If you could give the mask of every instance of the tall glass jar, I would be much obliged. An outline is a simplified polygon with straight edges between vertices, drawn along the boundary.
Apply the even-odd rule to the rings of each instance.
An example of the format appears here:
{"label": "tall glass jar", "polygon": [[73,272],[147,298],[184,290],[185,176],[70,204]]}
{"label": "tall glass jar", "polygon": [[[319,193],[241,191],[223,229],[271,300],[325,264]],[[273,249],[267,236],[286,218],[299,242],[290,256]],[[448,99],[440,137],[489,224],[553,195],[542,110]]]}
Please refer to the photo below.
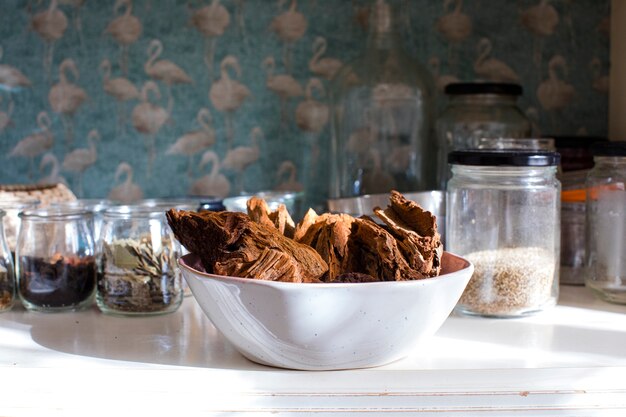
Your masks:
{"label": "tall glass jar", "polygon": [[96,281],[96,268],[92,230],[93,214],[80,208],[50,208],[44,209],[25,210],[20,213],[21,225],[16,248],[16,267],[18,283],[18,291],[22,302],[27,309],[46,312],[51,312],[82,309],[92,304]]}
{"label": "tall glass jar", "polygon": [[105,313],[123,315],[149,315],[169,313],[178,309],[183,299],[182,277],[176,263],[180,246],[175,239],[166,221],[165,212],[161,207],[138,205],[134,206],[116,206],[107,208],[103,214],[103,223],[99,243],[97,291],[96,301],[100,310]]}
{"label": "tall glass jar", "polygon": [[609,302],[626,304],[626,142],[607,142],[595,144],[592,149],[595,164],[587,176],[586,187],[586,237],[586,261],[587,271],[585,284],[590,288],[601,298]]}
{"label": "tall glass jar", "polygon": [[392,6],[384,0],[376,0],[372,7],[366,51],[363,54],[342,67],[332,80],[331,95],[333,106],[333,137],[331,149],[331,175],[330,198],[343,198],[376,193],[387,193],[392,189],[404,192],[434,189],[435,181],[435,171],[436,145],[433,128],[434,82],[428,70],[418,61],[410,57],[402,47],[404,40],[399,32],[400,22],[394,15]]}
{"label": "tall glass jar", "polygon": [[[12,308],[15,299],[16,291],[16,282],[14,269],[13,258],[6,242],[4,234],[4,229],[0,226],[0,312],[6,311]],[[1,223],[6,213],[2,210],[0,210],[0,221]]]}
{"label": "tall glass jar", "polygon": [[448,103],[436,122],[436,130],[439,153],[437,172],[439,185],[443,190],[450,175],[447,163],[447,155],[452,151],[470,149],[476,149],[481,147],[480,139],[485,138],[529,138],[531,134],[531,125],[530,121],[519,107],[517,101],[524,91],[520,85],[505,83],[453,83],[446,86],[445,92],[448,97]]}
{"label": "tall glass jar", "polygon": [[590,170],[594,165],[591,149],[594,143],[607,142],[607,138],[603,137],[581,136],[557,136],[555,140],[556,149],[561,156],[560,173],[559,178],[562,184],[561,234],[562,238],[560,284],[584,285],[586,272],[585,262],[586,258],[586,180]]}
{"label": "tall glass jar", "polygon": [[553,152],[527,151],[468,150],[452,152],[449,156],[452,173],[447,189],[447,234],[446,238],[447,250],[465,257],[474,264],[475,271],[456,308],[459,313],[496,317],[515,317],[537,312],[556,303],[558,292],[560,235],[560,184],[556,177],[559,155]]}

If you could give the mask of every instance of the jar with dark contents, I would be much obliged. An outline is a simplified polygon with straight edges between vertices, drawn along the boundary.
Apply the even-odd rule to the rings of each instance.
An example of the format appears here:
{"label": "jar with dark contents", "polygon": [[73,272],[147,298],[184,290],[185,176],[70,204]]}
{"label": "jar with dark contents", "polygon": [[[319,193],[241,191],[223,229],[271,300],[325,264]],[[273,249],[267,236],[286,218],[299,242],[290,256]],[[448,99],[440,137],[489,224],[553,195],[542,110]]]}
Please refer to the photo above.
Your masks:
{"label": "jar with dark contents", "polygon": [[[15,298],[16,293],[15,284],[15,277],[13,265],[13,258],[6,242],[4,234],[4,228],[0,226],[0,312],[6,311],[12,308]],[[3,210],[0,210],[0,223],[6,214]]]}
{"label": "jar with dark contents", "polygon": [[103,224],[98,245],[98,268],[96,301],[99,309],[104,313],[118,315],[151,315],[175,312],[183,301],[182,279],[176,260],[180,255],[180,246],[172,235],[165,217],[165,210],[159,206],[148,206],[139,204],[132,206],[117,206],[106,209],[103,214]]}
{"label": "jar with dark contents", "polygon": [[18,282],[18,291],[21,301],[28,310],[51,312],[83,309],[91,305],[96,285],[96,265],[92,225],[93,213],[80,208],[29,209],[20,213],[21,225],[16,248],[16,267]]}

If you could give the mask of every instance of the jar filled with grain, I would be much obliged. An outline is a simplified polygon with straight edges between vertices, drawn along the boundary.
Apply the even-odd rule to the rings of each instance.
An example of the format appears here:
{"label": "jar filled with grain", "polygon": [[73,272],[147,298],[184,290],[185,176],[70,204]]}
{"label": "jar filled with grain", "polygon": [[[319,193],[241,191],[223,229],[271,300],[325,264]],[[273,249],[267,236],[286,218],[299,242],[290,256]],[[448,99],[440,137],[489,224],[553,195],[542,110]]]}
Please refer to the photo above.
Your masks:
{"label": "jar filled with grain", "polygon": [[520,150],[467,150],[451,152],[448,159],[451,166],[452,176],[447,185],[447,250],[465,257],[474,264],[475,271],[456,308],[458,313],[492,317],[516,317],[535,313],[555,304],[558,296],[559,257],[560,249],[560,183],[556,177],[559,156],[556,152]]}
{"label": "jar filled with grain", "polygon": [[595,166],[588,174],[586,182],[586,276],[585,283],[590,288],[603,300],[615,303],[626,304],[626,142],[606,142],[595,144],[592,148]]}

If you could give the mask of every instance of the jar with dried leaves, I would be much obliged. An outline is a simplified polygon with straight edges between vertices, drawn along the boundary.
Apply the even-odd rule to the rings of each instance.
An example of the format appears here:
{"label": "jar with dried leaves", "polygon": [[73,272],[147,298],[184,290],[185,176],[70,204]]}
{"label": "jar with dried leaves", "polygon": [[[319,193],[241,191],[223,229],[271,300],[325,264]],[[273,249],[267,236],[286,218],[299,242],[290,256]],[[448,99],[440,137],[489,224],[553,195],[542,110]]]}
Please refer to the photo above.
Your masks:
{"label": "jar with dried leaves", "polygon": [[97,305],[102,312],[110,314],[127,315],[151,315],[169,313],[177,310],[183,299],[182,278],[175,259],[179,256],[180,247],[172,235],[165,218],[165,213],[160,207],[138,206],[115,206],[106,209],[103,214],[103,223],[98,246]]}

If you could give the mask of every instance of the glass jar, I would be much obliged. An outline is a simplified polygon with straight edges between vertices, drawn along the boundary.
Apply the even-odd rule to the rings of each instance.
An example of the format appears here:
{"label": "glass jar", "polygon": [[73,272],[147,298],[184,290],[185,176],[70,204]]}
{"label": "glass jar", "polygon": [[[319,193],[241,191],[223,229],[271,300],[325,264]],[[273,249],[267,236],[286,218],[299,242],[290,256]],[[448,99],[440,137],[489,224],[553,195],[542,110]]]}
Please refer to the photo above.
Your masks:
{"label": "glass jar", "polygon": [[20,222],[19,213],[24,210],[33,209],[37,208],[40,204],[40,200],[36,198],[14,197],[3,197],[0,200],[0,209],[6,213],[2,222],[6,241],[11,253],[15,254],[15,249],[17,245],[17,237],[19,232]]}
{"label": "glass jar", "polygon": [[464,314],[497,317],[512,317],[532,314],[556,303],[558,292],[560,229],[560,184],[556,176],[559,155],[553,152],[530,151],[465,150],[452,152],[449,156],[452,173],[447,189],[447,233],[446,238],[447,250],[465,257],[474,264],[475,271],[455,309]]}
{"label": "glass jar", "polygon": [[402,47],[404,40],[399,32],[400,20],[394,16],[392,6],[384,0],[376,0],[370,15],[369,33],[365,52],[341,68],[333,79],[330,94],[333,106],[332,129],[330,198],[345,198],[368,194],[387,193],[392,189],[402,192],[430,190],[435,186],[436,145],[433,127],[434,98],[435,88],[431,74],[420,62],[410,57]]}
{"label": "glass jar", "polygon": [[96,267],[92,229],[93,213],[79,208],[49,208],[45,209],[24,210],[20,213],[21,225],[16,248],[16,267],[19,295],[24,306],[30,310],[49,312],[72,310],[79,310],[92,304],[96,280]]}
{"label": "glass jar", "polygon": [[584,285],[586,270],[585,264],[586,238],[586,181],[589,171],[594,165],[591,149],[594,143],[605,142],[609,140],[604,137],[582,136],[556,136],[555,141],[556,149],[561,156],[559,178],[562,184],[561,235],[562,234],[560,283],[571,285]]}
{"label": "glass jar", "polygon": [[450,175],[447,163],[447,155],[452,151],[458,150],[475,149],[479,147],[479,141],[483,138],[527,138],[531,136],[531,122],[517,104],[518,98],[523,92],[521,85],[505,83],[453,83],[446,86],[445,92],[448,97],[448,103],[436,122],[437,143],[439,151],[437,172],[439,185],[443,190]]}
{"label": "glass jar", "polygon": [[[0,312],[6,311],[11,309],[14,303],[16,292],[16,285],[15,274],[13,265],[13,258],[6,242],[4,234],[4,229],[0,226]],[[2,210],[0,210],[0,221],[2,221],[6,213]]]}
{"label": "glass jar", "polygon": [[137,206],[116,206],[107,208],[103,214],[103,225],[98,246],[98,269],[96,302],[100,310],[105,313],[123,315],[151,315],[169,313],[177,310],[183,299],[182,277],[176,262],[180,246],[171,232],[165,217],[165,210],[157,206],[135,205]]}
{"label": "glass jar", "polygon": [[586,261],[587,271],[585,284],[590,288],[601,298],[609,302],[626,304],[626,142],[608,142],[595,144],[592,149],[595,166],[588,174],[586,184],[586,220],[587,230]]}

